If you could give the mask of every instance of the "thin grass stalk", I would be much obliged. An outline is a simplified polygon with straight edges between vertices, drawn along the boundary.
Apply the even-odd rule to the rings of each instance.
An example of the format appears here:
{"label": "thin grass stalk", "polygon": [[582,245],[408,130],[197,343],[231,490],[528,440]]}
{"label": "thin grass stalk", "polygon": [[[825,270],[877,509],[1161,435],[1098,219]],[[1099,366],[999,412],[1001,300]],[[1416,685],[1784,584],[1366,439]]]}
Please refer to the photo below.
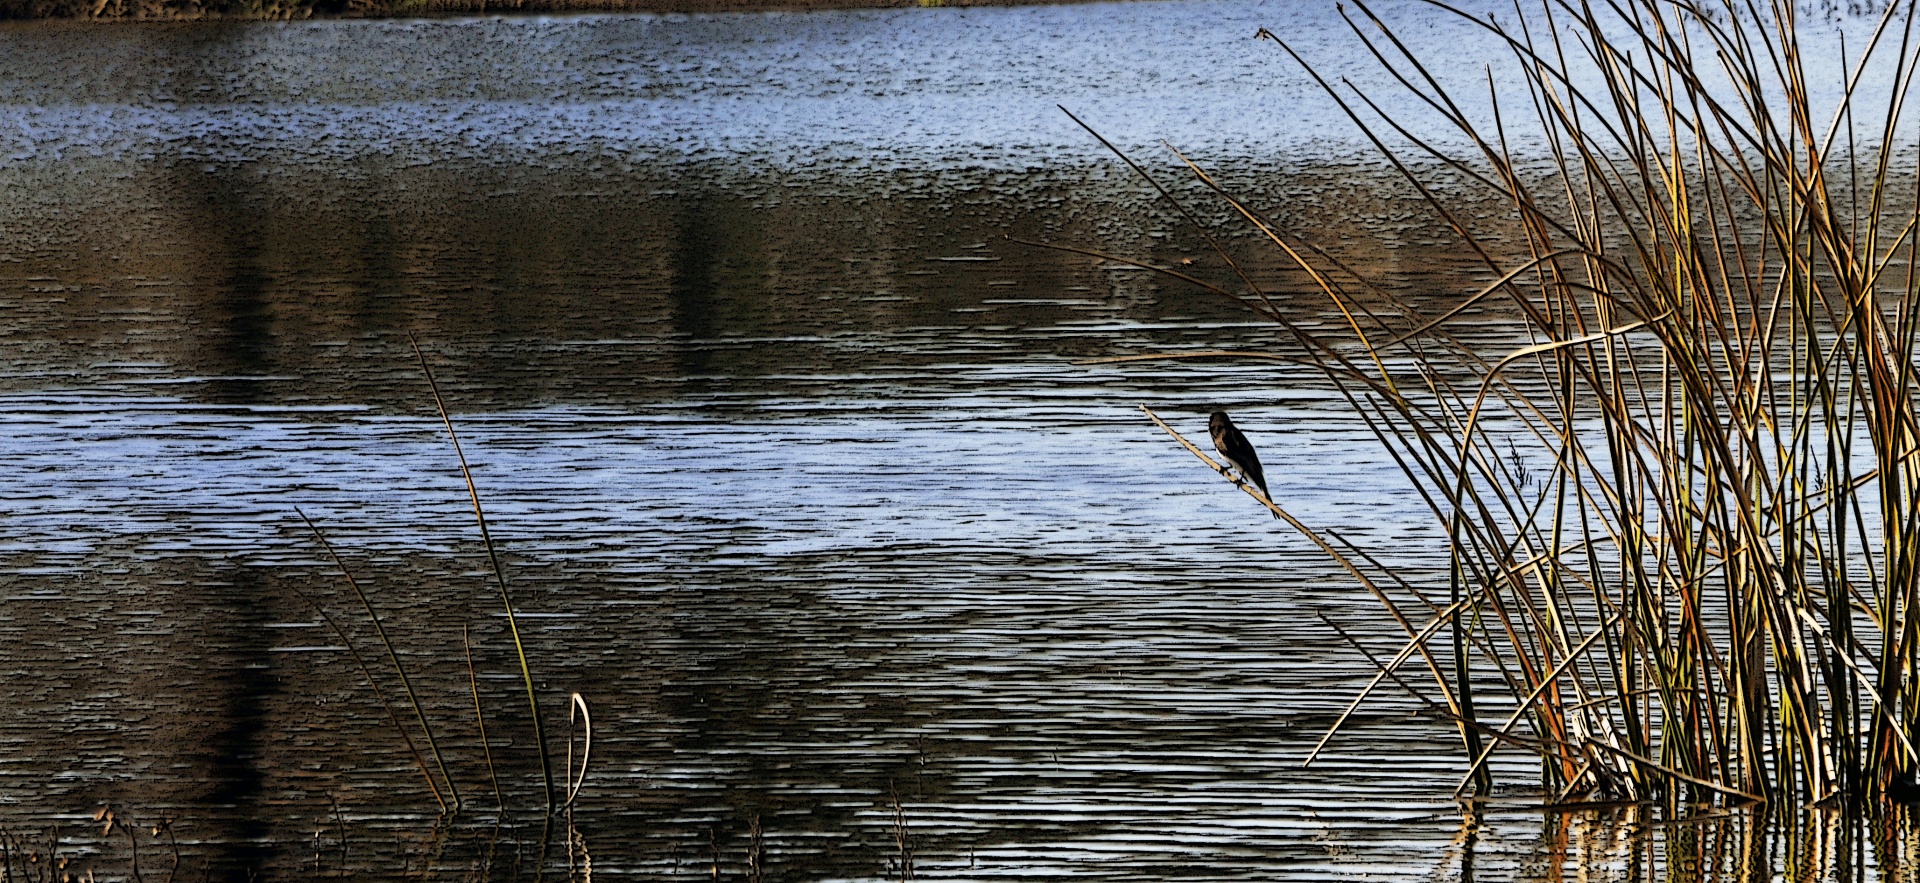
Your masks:
{"label": "thin grass stalk", "polygon": [[[371,604],[370,600],[337,553],[314,522],[296,507],[296,512],[332,560],[343,579],[360,602],[374,627],[379,641],[386,652],[426,738],[432,755],[451,798],[452,803],[451,812],[458,812],[462,805],[456,786],[448,773],[434,733],[401,662],[398,658],[396,648],[384,629],[384,624]],[[439,788],[433,788],[436,800],[440,799]],[[445,801],[441,801],[443,811],[448,810]]]}
{"label": "thin grass stalk", "polygon": [[474,701],[475,718],[484,757],[498,807],[505,813],[507,806],[503,798],[500,782],[492,752],[486,724],[486,720],[477,680],[477,670],[474,661],[472,644],[470,638],[470,623],[464,623],[463,628],[463,644],[469,677],[471,693]]}
{"label": "thin grass stalk", "polygon": [[401,737],[427,784],[430,792],[445,814],[450,809],[447,802],[427,765],[426,759],[418,749],[408,730],[404,727],[370,668],[344,630],[316,600],[296,586],[289,584],[288,588],[319,616],[342,643],[367,682],[395,730]]}

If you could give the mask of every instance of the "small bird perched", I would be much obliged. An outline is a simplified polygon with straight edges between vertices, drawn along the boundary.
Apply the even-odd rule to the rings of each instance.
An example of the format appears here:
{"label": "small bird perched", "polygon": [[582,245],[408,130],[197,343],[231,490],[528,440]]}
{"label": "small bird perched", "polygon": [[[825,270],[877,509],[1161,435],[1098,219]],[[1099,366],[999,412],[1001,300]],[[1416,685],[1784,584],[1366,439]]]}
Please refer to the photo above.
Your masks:
{"label": "small bird perched", "polygon": [[1261,464],[1253,446],[1235,426],[1225,412],[1217,411],[1210,416],[1209,428],[1214,445],[1231,466],[1239,472],[1243,480],[1249,481],[1259,488],[1262,493],[1270,499]]}

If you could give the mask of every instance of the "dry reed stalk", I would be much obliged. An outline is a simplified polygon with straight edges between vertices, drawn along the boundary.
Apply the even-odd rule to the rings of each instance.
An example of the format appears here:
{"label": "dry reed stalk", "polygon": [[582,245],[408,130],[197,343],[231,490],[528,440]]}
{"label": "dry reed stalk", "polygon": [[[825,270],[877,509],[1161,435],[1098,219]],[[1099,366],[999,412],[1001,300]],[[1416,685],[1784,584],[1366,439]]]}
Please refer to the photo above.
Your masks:
{"label": "dry reed stalk", "polygon": [[[585,779],[590,758],[593,738],[593,730],[590,709],[583,695],[574,691],[570,696],[569,716],[568,753],[565,769],[566,773],[566,794],[563,806],[570,810],[576,802]],[[582,724],[583,734],[579,772],[577,778],[573,773],[573,728],[576,711]]]}

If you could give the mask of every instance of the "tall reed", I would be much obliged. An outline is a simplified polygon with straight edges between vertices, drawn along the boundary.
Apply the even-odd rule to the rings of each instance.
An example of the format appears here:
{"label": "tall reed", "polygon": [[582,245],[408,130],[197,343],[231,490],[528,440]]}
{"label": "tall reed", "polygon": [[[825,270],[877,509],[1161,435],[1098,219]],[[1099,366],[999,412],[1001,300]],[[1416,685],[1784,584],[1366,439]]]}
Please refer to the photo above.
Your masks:
{"label": "tall reed", "polygon": [[482,541],[496,585],[524,685],[542,772],[546,809],[550,815],[555,808],[556,795],[541,710],[506,577],[497,549],[492,540],[479,493],[450,416],[424,353],[415,337],[409,333],[408,338],[426,380],[438,413],[451,443],[467,489]]}
{"label": "tall reed", "polygon": [[[1381,673],[1419,654],[1433,673],[1434,703],[1460,726],[1470,788],[1496,748],[1524,748],[1542,759],[1544,785],[1556,799],[1855,800],[1910,797],[1920,759],[1920,433],[1915,138],[1899,125],[1920,55],[1913,0],[1889,6],[1823,101],[1809,78],[1809,41],[1791,1],[1548,0],[1494,19],[1428,0],[1485,28],[1506,50],[1524,88],[1493,91],[1486,119],[1473,119],[1436,71],[1362,2],[1341,15],[1395,84],[1451,131],[1428,138],[1351,83],[1330,83],[1286,40],[1264,31],[1334,99],[1485,273],[1485,286],[1440,297],[1402,292],[1362,277],[1319,242],[1213,188],[1339,310],[1345,325],[1334,333],[1296,325],[1250,272],[1231,295],[1285,329],[1286,352],[1245,355],[1306,361],[1322,370],[1413,483],[1449,550],[1450,569],[1386,595],[1410,643]],[[1489,352],[1484,314],[1464,328],[1471,307],[1503,317],[1526,341]],[[1356,550],[1313,536],[1322,548],[1355,571],[1380,571]]]}

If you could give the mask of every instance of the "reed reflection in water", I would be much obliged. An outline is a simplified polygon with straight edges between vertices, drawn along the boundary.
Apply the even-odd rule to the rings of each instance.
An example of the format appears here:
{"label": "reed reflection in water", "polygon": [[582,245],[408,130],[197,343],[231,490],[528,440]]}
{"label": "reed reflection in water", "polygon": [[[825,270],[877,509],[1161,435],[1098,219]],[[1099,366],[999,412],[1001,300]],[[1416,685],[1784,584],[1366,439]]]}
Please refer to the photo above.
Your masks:
{"label": "reed reflection in water", "polygon": [[1837,811],[1750,807],[1673,815],[1645,805],[1624,805],[1592,812],[1553,812],[1536,815],[1538,842],[1522,854],[1503,847],[1501,837],[1520,828],[1518,814],[1468,812],[1449,852],[1458,879],[1746,881],[1772,880],[1807,881],[1910,880],[1917,845],[1909,812],[1900,808],[1881,821],[1866,825]]}

